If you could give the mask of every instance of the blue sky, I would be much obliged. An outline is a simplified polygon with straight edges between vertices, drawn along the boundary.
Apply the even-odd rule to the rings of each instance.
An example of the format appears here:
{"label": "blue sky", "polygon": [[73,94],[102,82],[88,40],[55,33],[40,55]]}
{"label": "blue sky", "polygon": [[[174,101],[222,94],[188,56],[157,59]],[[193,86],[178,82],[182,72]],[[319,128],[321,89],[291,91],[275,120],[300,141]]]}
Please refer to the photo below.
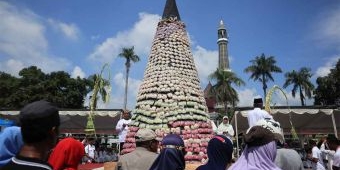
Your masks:
{"label": "blue sky", "polygon": [[[19,70],[30,65],[36,65],[45,72],[64,70],[75,76],[85,77],[98,72],[104,63],[110,64],[112,90],[111,101],[107,104],[101,104],[100,108],[121,108],[123,104],[125,61],[117,57],[122,47],[135,46],[135,52],[141,57],[141,62],[132,65],[130,73],[130,80],[128,106],[131,110],[136,102],[135,98],[142,80],[157,23],[160,19],[163,12],[165,1],[155,0],[138,1],[126,0],[104,0],[100,1],[80,0],[36,0],[32,1],[14,0],[0,1],[0,71],[4,71],[17,76]],[[212,1],[194,0],[177,0],[177,4],[182,20],[185,24],[191,40],[191,46],[202,87],[203,89],[209,80],[207,76],[217,68],[217,30],[220,19],[224,20],[229,36],[229,53],[231,69],[246,82],[246,86],[237,89],[240,99],[239,106],[250,106],[254,96],[263,96],[261,84],[249,79],[249,75],[243,72],[244,68],[250,65],[249,61],[262,53],[275,56],[277,63],[285,72],[299,69],[305,66],[310,67],[314,75],[311,81],[315,84],[315,77],[326,75],[340,57],[340,1],[334,0],[281,0],[277,1],[267,0],[246,0],[236,1],[216,0]],[[284,82],[284,74],[274,74],[275,82],[269,82],[269,88],[275,84],[282,86]],[[287,90],[290,105],[299,105],[299,98],[292,98],[289,86]],[[280,105],[285,103],[281,94],[274,94],[273,103]],[[306,103],[311,105],[313,100]]]}

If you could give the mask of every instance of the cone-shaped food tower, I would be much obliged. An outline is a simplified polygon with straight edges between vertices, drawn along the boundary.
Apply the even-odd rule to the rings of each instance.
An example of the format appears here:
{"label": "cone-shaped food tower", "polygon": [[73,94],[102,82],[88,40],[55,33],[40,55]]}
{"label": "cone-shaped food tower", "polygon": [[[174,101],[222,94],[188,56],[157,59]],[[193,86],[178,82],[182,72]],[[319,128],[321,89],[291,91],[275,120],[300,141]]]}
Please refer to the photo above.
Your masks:
{"label": "cone-shaped food tower", "polygon": [[180,20],[175,0],[167,0],[162,20],[158,24],[157,30],[153,42],[143,81],[140,87],[137,97],[137,102],[130,125],[122,153],[127,153],[133,151],[135,147],[135,143],[134,136],[139,128],[147,128],[155,130],[158,137],[162,138],[167,134],[173,133],[178,134],[182,137],[185,142],[187,152],[186,161],[201,161],[206,159],[206,147],[212,135],[212,129],[211,124],[208,118],[208,112],[204,97],[203,92],[200,88],[200,84],[191,49],[184,23]]}

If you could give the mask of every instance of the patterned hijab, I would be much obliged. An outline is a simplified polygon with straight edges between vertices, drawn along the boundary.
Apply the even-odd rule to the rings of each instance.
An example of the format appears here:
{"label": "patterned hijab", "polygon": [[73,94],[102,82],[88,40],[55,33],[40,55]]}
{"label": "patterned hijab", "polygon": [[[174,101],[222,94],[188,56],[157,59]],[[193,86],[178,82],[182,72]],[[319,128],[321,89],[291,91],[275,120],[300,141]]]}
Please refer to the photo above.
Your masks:
{"label": "patterned hijab", "polygon": [[23,142],[22,136],[21,133],[21,128],[19,127],[14,126],[5,128],[1,134],[0,132],[0,167],[1,167],[8,163],[11,159],[13,157],[19,152],[24,143]]}
{"label": "patterned hijab", "polygon": [[225,170],[227,166],[227,164],[231,161],[232,157],[233,147],[231,141],[226,137],[222,135],[219,135],[215,136],[209,141],[207,149],[208,158],[208,162],[204,165],[199,166],[196,170]]}
{"label": "patterned hijab", "polygon": [[185,168],[185,162],[184,158],[185,154],[184,147],[184,142],[179,135],[172,134],[168,134],[170,135],[165,136],[162,141],[161,144],[161,151],[159,155],[154,162],[151,167],[150,170],[184,170]]}
{"label": "patterned hijab", "polygon": [[281,170],[274,162],[276,155],[277,152],[276,147],[276,140],[261,146],[256,146],[250,147],[247,145],[244,150],[241,156],[228,170]]}
{"label": "patterned hijab", "polygon": [[84,148],[83,144],[79,141],[78,141],[73,138],[66,138],[59,141],[59,142],[54,149],[50,156],[48,161],[51,166],[52,166],[54,170],[76,170],[81,159],[84,155]]}

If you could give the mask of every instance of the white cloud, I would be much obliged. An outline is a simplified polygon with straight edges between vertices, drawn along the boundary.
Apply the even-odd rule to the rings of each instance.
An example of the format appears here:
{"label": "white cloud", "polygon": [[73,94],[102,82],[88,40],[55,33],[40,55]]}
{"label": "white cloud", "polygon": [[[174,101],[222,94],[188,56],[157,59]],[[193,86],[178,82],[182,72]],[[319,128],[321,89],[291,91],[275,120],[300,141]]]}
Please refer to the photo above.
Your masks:
{"label": "white cloud", "polygon": [[92,40],[98,40],[100,37],[100,35],[93,35],[89,38]]}
{"label": "white cloud", "polygon": [[[98,108],[104,109],[109,108],[113,108],[118,109],[123,108],[124,99],[125,85],[125,74],[124,74],[120,72],[116,74],[115,74],[112,81],[112,92],[109,103],[105,103],[105,104],[101,101],[98,102]],[[127,108],[130,110],[134,109],[136,102],[136,98],[139,88],[139,87],[142,82],[141,80],[136,79],[129,77],[128,92],[128,97]]]}
{"label": "white cloud", "polygon": [[315,77],[322,77],[326,76],[330,73],[330,69],[334,68],[334,67],[336,63],[340,58],[340,54],[339,56],[332,57],[322,66],[318,68],[317,69],[315,75]]}
{"label": "white cloud", "polygon": [[237,89],[239,99],[239,103],[236,105],[239,107],[250,107],[248,106],[252,107],[253,105],[253,99],[257,97],[259,97],[255,88],[250,89],[238,90]]}
{"label": "white cloud", "polygon": [[86,75],[85,74],[82,69],[78,66],[75,66],[71,74],[72,79],[73,78],[77,78],[79,76],[81,78],[85,78]]}
{"label": "white cloud", "polygon": [[2,18],[0,21],[0,29],[1,33],[0,38],[0,49],[2,53],[18,58],[24,55],[33,55],[37,53],[37,50],[41,50],[46,51],[48,43],[43,34],[45,29],[43,25],[39,22],[36,15],[30,11],[24,10],[22,11],[11,5],[5,2],[0,2],[0,18]]}
{"label": "white cloud", "polygon": [[333,45],[339,49],[340,50],[339,44],[340,42],[340,5],[336,8],[327,10],[318,17],[316,26],[314,27],[315,31],[314,35],[312,36],[316,38],[318,44],[321,44],[327,46],[333,46]]}
{"label": "white cloud", "polygon": [[196,46],[194,50],[193,48],[193,54],[196,67],[198,72],[199,78],[201,82],[202,85],[207,85],[208,80],[208,76],[215,71],[218,66],[218,52],[216,51],[210,51],[200,46]]}
{"label": "white cloud", "polygon": [[157,23],[159,22],[160,16],[152,14],[144,13],[139,13],[139,21],[134,24],[134,26],[130,30],[119,32],[113,37],[107,38],[104,42],[97,46],[93,52],[89,55],[89,59],[99,61],[105,63],[109,63],[113,62],[120,52],[123,47],[129,47],[134,46],[135,52],[138,56],[148,55],[150,51],[153,38],[155,34],[156,30]]}
{"label": "white cloud", "polygon": [[67,24],[60,21],[57,21],[53,19],[47,19],[48,23],[55,29],[63,33],[64,36],[72,40],[77,40],[80,32],[77,26],[73,23]]}
{"label": "white cloud", "polygon": [[17,75],[17,72],[24,67],[35,65],[40,68],[45,72],[49,72],[59,70],[63,70],[69,67],[70,65],[69,61],[63,58],[56,57],[49,54],[48,49],[48,42],[44,34],[45,32],[45,26],[41,23],[41,18],[28,9],[22,8],[18,8],[6,2],[0,1],[0,33],[0,59],[1,57],[0,66],[0,70]]}
{"label": "white cloud", "polygon": [[[19,71],[23,68],[24,68],[24,64],[20,61],[18,60],[10,59],[4,62],[5,63],[0,63],[0,70],[4,70],[6,72],[13,75],[18,75]],[[11,69],[6,69],[6,68],[10,68]]]}
{"label": "white cloud", "polygon": [[330,12],[328,17],[326,18],[325,19],[323,27],[323,34],[328,37],[333,39],[339,42],[340,36],[340,8],[337,8],[337,9],[333,11],[328,11]]}

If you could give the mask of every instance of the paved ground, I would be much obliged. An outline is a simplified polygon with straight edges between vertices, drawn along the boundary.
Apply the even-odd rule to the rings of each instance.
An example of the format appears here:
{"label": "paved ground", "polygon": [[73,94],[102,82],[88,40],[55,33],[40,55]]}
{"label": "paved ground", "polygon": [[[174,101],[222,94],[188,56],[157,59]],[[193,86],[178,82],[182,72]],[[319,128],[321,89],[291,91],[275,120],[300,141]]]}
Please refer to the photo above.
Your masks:
{"label": "paved ground", "polygon": [[[93,170],[94,169],[103,167],[103,165],[105,164],[99,163],[93,163],[89,164],[81,164],[78,166],[78,170]],[[101,168],[103,169],[105,168]]]}

